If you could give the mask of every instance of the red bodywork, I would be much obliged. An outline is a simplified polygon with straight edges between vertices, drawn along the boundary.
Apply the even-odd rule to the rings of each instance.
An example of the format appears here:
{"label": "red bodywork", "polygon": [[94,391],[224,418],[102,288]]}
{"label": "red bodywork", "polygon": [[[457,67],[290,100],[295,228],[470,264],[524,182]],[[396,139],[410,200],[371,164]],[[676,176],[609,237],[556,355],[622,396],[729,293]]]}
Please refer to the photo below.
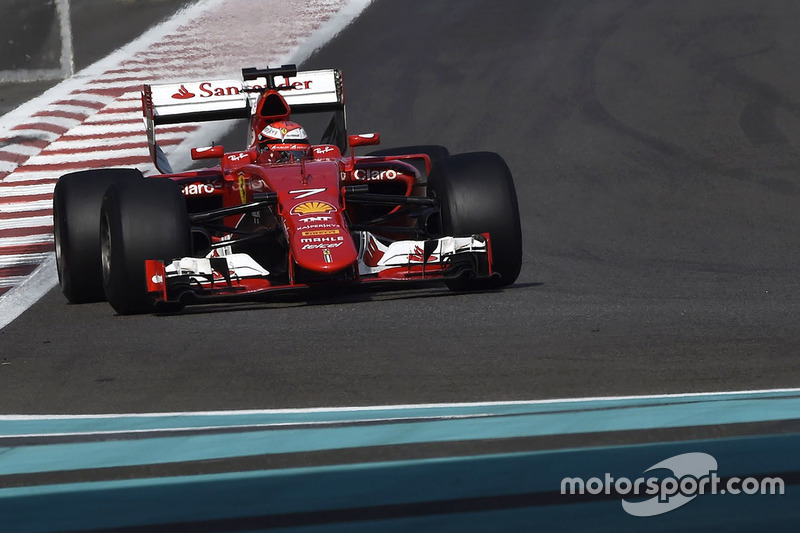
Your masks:
{"label": "red bodywork", "polygon": [[[153,259],[146,262],[148,290],[158,301],[173,301],[190,292],[200,300],[286,288],[306,287],[332,281],[338,283],[416,279],[420,280],[441,279],[446,268],[442,263],[428,263],[421,250],[413,257],[410,253],[407,266],[388,268],[366,277],[360,275],[358,266],[359,246],[354,240],[352,226],[365,217],[363,208],[348,203],[348,194],[385,194],[394,198],[424,195],[418,172],[410,160],[422,161],[429,172],[431,163],[427,155],[419,154],[385,157],[354,157],[352,147],[379,144],[378,134],[355,135],[348,138],[351,154],[343,157],[339,147],[332,144],[305,146],[305,156],[286,162],[276,162],[274,152],[259,151],[256,139],[265,125],[290,118],[290,110],[278,89],[274,88],[262,92],[250,118],[250,146],[247,150],[224,153],[221,146],[192,150],[193,159],[219,159],[219,165],[207,169],[154,176],[150,179],[170,179],[181,185],[191,218],[196,212],[230,209],[232,214],[221,217],[219,227],[208,232],[209,250],[222,247],[242,234],[272,234],[283,247],[283,265],[276,265],[281,276],[240,277],[215,267],[212,277],[190,291],[176,293],[169,285],[165,261]],[[408,238],[408,234],[392,234],[398,225],[412,225],[415,221],[403,215],[403,205],[384,202],[369,214],[385,217],[384,234],[394,238]],[[148,102],[149,93],[144,94],[145,117],[152,119],[152,102]],[[486,275],[491,275],[491,259],[488,253]],[[272,148],[289,150],[298,146],[279,146]],[[256,209],[248,208],[260,202],[265,204]]]}

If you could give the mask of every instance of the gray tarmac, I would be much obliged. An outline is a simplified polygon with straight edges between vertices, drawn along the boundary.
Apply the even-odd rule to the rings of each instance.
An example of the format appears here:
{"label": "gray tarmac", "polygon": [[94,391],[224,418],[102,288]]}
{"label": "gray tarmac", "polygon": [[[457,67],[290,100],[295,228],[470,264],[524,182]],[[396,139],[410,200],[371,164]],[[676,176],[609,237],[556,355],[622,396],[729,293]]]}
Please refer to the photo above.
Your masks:
{"label": "gray tarmac", "polygon": [[350,132],[380,131],[384,147],[412,144],[445,144],[454,152],[492,149],[505,157],[514,175],[523,219],[524,263],[519,282],[503,291],[460,295],[433,288],[194,308],[173,316],[118,317],[105,303],[71,307],[55,289],[0,333],[0,410],[9,413],[94,413],[464,402],[800,387],[799,285],[800,199],[800,78],[795,67],[800,4],[791,0],[759,3],[744,0],[507,2],[437,0],[413,3],[376,0],[357,21],[307,61],[305,67],[336,67],[344,70]]}

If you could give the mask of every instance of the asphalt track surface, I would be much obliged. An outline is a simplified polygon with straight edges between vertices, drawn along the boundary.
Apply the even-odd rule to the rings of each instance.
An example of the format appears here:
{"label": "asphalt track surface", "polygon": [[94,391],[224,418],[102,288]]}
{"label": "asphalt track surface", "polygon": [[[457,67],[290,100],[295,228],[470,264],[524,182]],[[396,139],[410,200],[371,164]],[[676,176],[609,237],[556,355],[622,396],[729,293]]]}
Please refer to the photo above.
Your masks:
{"label": "asphalt track surface", "polygon": [[800,167],[800,76],[798,69],[800,5],[792,0],[763,3],[748,1],[434,1],[409,3],[377,0],[346,30],[302,66],[344,69],[350,132],[380,131],[384,146],[442,143],[455,152],[490,150],[503,154],[513,172],[522,213],[524,264],[517,284],[498,292],[456,295],[441,287],[197,308],[172,316],[118,317],[105,303],[70,307],[56,289],[0,332],[0,410],[5,413],[100,413],[433,403],[800,387],[798,278]]}
{"label": "asphalt track surface", "polygon": [[[103,58],[111,52],[136,38],[150,26],[163,20],[182,7],[191,0],[70,0],[69,4],[73,51],[74,67],[76,72]],[[0,32],[8,38],[8,44],[0,55],[0,70],[58,68],[61,51],[61,38],[55,2],[44,0],[4,0],[0,10]],[[0,83],[0,113],[4,114],[56,84],[58,80]]]}

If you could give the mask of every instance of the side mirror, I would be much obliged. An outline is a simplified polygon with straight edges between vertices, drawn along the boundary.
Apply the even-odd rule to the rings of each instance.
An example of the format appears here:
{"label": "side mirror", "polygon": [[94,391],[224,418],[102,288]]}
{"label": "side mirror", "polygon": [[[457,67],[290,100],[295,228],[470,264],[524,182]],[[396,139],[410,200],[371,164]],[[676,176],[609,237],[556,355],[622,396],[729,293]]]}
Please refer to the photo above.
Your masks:
{"label": "side mirror", "polygon": [[350,147],[365,146],[372,145],[376,145],[380,144],[380,137],[379,133],[369,133],[365,134],[361,134],[353,135],[348,136],[348,140]]}
{"label": "side mirror", "polygon": [[192,160],[211,159],[217,158],[221,158],[224,154],[224,147],[221,145],[216,145],[216,146],[197,148],[191,148],[191,156]]}

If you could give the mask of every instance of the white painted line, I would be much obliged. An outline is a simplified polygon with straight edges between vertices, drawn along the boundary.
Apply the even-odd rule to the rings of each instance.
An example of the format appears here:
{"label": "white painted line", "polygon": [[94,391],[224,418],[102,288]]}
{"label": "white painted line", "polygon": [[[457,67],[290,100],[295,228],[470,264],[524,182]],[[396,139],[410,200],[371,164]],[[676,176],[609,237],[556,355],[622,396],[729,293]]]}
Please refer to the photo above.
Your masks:
{"label": "white painted line", "polygon": [[14,213],[30,211],[36,211],[44,209],[52,209],[52,200],[35,200],[37,201],[8,203],[6,204],[0,202],[0,213]]}
{"label": "white painted line", "polygon": [[785,389],[768,389],[721,391],[710,392],[620,396],[564,398],[518,401],[473,402],[453,403],[407,404],[367,406],[271,409],[161,412],[112,414],[65,414],[31,415],[14,414],[0,415],[0,421],[33,420],[66,420],[165,417],[237,416],[291,414],[366,412],[385,410],[414,410],[448,408],[458,408],[547,405],[607,401],[668,400],[693,399],[712,399],[720,397],[735,395],[750,396],[776,394],[800,394],[800,388],[789,388]]}
{"label": "white painted line", "polygon": [[29,119],[29,122],[38,123],[45,123],[56,126],[61,127],[67,128],[71,128],[81,123],[83,121],[79,119],[50,116],[34,116]]}
{"label": "white painted line", "polygon": [[127,124],[136,125],[141,136],[146,130],[141,116],[141,112],[135,113],[126,111],[112,114],[99,113],[91,117],[83,123],[87,125],[104,125],[124,123]]}
{"label": "white painted line", "polygon": [[141,94],[138,90],[135,92],[130,92],[124,93],[116,99],[119,102],[128,105],[132,102],[137,102],[141,105]]}
{"label": "white painted line", "polygon": [[49,183],[45,184],[39,185],[13,186],[0,185],[0,201],[5,197],[10,197],[40,194],[47,194],[53,192],[55,185],[54,183]]}
{"label": "white painted line", "polygon": [[35,216],[33,217],[23,217],[6,220],[0,220],[0,230],[6,229],[27,228],[50,226],[53,224],[53,216]]}
{"label": "white painted line", "polygon": [[[153,434],[155,439],[158,433],[185,433],[189,434],[206,431],[216,431],[228,429],[245,430],[261,430],[297,428],[327,427],[336,424],[360,424],[358,425],[381,423],[422,422],[462,420],[468,420],[493,417],[492,413],[472,413],[463,415],[418,416],[375,418],[359,418],[325,421],[274,422],[276,423],[205,426],[175,427],[143,429],[70,432],[36,433],[0,435],[0,443],[5,439],[31,438],[44,437],[107,436],[138,434]],[[5,421],[1,414],[0,422]]]}
{"label": "white painted line", "polygon": [[33,138],[33,139],[46,141],[51,143],[57,139],[60,135],[60,134],[42,130],[31,127],[26,127],[22,128],[14,129],[12,136],[16,136]]}
{"label": "white painted line", "polygon": [[66,78],[74,73],[74,61],[72,37],[72,26],[70,18],[70,4],[69,0],[57,0],[57,8],[59,16],[59,21],[61,37],[61,69]]}
{"label": "white painted line", "polygon": [[90,99],[85,95],[77,96],[76,94],[62,99],[63,103],[56,103],[50,104],[56,108],[72,112],[92,114],[105,107],[106,103],[100,101],[96,99]]}
{"label": "white painted line", "polygon": [[57,284],[57,275],[55,263],[55,254],[50,253],[36,269],[33,274],[5,294],[0,299],[0,330],[30,307],[31,303],[39,299]]}
{"label": "white painted line", "polygon": [[143,134],[143,127],[138,121],[135,123],[129,123],[121,122],[116,124],[100,125],[96,125],[85,123],[72,128],[69,133],[70,136],[83,136],[87,137],[99,135],[107,135],[111,136],[124,135],[131,135],[136,134],[141,138]]}
{"label": "white painted line", "polygon": [[28,276],[9,276],[11,277],[0,278],[0,288],[4,288],[13,287],[22,283]]}
{"label": "white painted line", "polygon": [[[93,107],[89,107],[72,103],[70,104],[52,104],[49,108],[42,110],[42,113],[59,112],[70,113],[87,116],[97,111]],[[36,116],[45,118],[49,116],[48,114],[37,114]]]}
{"label": "white painted line", "polygon": [[0,147],[0,152],[9,152],[29,157],[38,153],[42,149],[33,146],[22,144],[13,143]]}
{"label": "white painted line", "polygon": [[[16,266],[39,264],[48,259],[52,255],[52,252],[47,252],[45,253],[19,254],[9,255],[0,255],[0,268],[6,268]],[[2,299],[0,299],[0,304],[2,304]]]}
{"label": "white painted line", "polygon": [[56,179],[60,176],[60,172],[51,170],[45,171],[31,171],[22,169],[24,170],[18,170],[4,179],[3,183],[9,184],[14,182],[39,180]]}
{"label": "white painted line", "polygon": [[137,81],[128,78],[120,80],[118,77],[107,77],[103,78],[98,78],[87,83],[86,87],[88,90],[103,89],[117,89],[121,88],[126,89],[130,88],[128,92],[132,90],[136,92],[140,91],[141,84],[141,80]]}
{"label": "white painted line", "polygon": [[[106,138],[102,138],[94,139],[89,142],[85,139],[77,140],[61,140],[48,146],[39,156],[43,157],[47,156],[50,152],[57,150],[74,150],[90,148],[103,148],[107,147],[112,148],[122,143],[137,142],[147,150],[147,141],[140,136],[131,136],[131,140],[124,137]],[[175,133],[174,136],[180,135],[181,139],[186,134]],[[159,141],[163,139],[160,134],[158,137]]]}
{"label": "white painted line", "polygon": [[37,165],[53,165],[57,168],[59,164],[79,162],[87,164],[87,168],[101,166],[106,161],[115,158],[131,157],[140,156],[145,157],[149,162],[149,153],[146,145],[138,149],[130,149],[116,150],[110,149],[105,151],[83,152],[71,154],[41,155],[37,156],[35,160],[28,161],[26,165],[36,164]]}
{"label": "white painted line", "polygon": [[0,238],[0,248],[4,247],[21,246],[53,242],[53,234],[48,232],[47,234],[33,235],[21,237],[8,237]]}

